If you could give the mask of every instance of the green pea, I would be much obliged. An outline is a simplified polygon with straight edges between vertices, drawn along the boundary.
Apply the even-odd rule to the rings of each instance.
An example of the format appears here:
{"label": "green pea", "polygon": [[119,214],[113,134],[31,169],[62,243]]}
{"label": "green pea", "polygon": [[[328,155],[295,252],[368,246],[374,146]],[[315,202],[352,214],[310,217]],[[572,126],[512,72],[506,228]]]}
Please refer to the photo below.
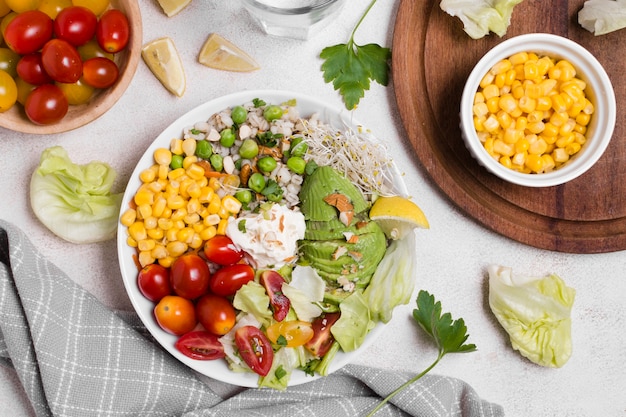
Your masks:
{"label": "green pea", "polygon": [[252,159],[258,155],[259,150],[257,142],[253,139],[248,138],[244,140],[239,149],[239,155],[244,159]]}
{"label": "green pea", "polygon": [[281,118],[283,114],[283,111],[281,107],[277,105],[271,105],[266,107],[263,114],[265,119],[268,121],[271,121],[276,120]]}
{"label": "green pea", "polygon": [[206,160],[212,155],[212,147],[211,143],[207,140],[201,140],[196,142],[196,146],[195,155],[200,158]]}
{"label": "green pea", "polygon": [[257,166],[260,170],[264,172],[269,173],[275,169],[277,165],[277,164],[276,160],[272,157],[271,156],[267,156],[260,158],[257,162]]}
{"label": "green pea", "polygon": [[235,193],[235,198],[244,204],[250,203],[252,200],[252,193],[250,190],[244,189],[245,190],[240,190]]}
{"label": "green pea", "polygon": [[248,112],[247,111],[243,106],[236,106],[232,108],[231,113],[231,117],[234,123],[238,124],[242,124],[246,121]]}
{"label": "green pea", "polygon": [[209,159],[211,165],[215,171],[221,172],[223,168],[223,158],[221,155],[217,154],[212,154]]}
{"label": "green pea", "polygon": [[183,157],[184,156],[175,154],[171,156],[173,157],[172,158],[170,163],[170,167],[172,170],[180,168],[183,166]]}
{"label": "green pea", "polygon": [[259,193],[264,189],[266,185],[266,181],[264,176],[262,174],[258,173],[253,173],[248,180],[248,187],[254,191],[258,193]]}
{"label": "green pea", "polygon": [[308,144],[302,140],[304,139],[299,137],[294,139],[291,143],[290,147],[289,152],[291,156],[297,156],[301,157],[302,156],[306,153],[308,149]]}
{"label": "green pea", "polygon": [[226,129],[222,130],[220,134],[220,144],[225,147],[229,148],[233,146],[235,141],[235,135],[232,129]]}
{"label": "green pea", "polygon": [[291,156],[287,161],[287,165],[289,169],[293,172],[297,174],[303,174],[305,171],[306,166],[306,162],[302,157],[296,156]]}

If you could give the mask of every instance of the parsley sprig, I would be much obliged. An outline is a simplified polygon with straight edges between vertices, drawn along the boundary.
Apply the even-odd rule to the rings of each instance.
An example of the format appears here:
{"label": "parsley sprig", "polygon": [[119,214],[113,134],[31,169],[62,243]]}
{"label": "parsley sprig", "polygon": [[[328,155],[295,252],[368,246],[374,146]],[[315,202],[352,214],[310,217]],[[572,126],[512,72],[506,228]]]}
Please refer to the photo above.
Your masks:
{"label": "parsley sprig", "polygon": [[442,314],[441,302],[435,302],[435,297],[426,291],[422,290],[418,294],[417,301],[417,309],[413,309],[413,317],[420,327],[426,331],[434,340],[438,349],[438,355],[435,361],[426,369],[402,385],[391,393],[374,408],[368,415],[368,417],[372,416],[381,408],[393,397],[410,385],[417,381],[435,367],[444,356],[449,353],[462,353],[475,351],[477,347],[473,344],[464,344],[469,336],[463,319],[452,320],[451,313],[446,313]]}
{"label": "parsley sprig", "polygon": [[366,90],[369,90],[371,80],[385,86],[389,83],[389,62],[391,55],[391,50],[374,43],[363,45],[355,44],[354,37],[356,32],[362,22],[377,0],[372,0],[353,30],[347,43],[327,47],[322,50],[320,56],[324,61],[322,65],[323,76],[326,83],[332,82],[334,88],[342,95],[345,106],[348,110],[353,110],[364,96]]}

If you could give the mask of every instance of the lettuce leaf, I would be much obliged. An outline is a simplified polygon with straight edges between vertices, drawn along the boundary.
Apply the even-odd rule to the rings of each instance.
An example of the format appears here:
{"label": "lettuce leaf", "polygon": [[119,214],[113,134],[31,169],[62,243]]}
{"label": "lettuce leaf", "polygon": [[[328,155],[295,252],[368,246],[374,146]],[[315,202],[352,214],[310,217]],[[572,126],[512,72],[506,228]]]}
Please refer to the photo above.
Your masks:
{"label": "lettuce leaf", "polygon": [[386,323],[391,320],[393,311],[396,306],[408,304],[415,287],[416,255],[416,244],[414,234],[410,234],[399,240],[392,240],[383,258],[379,264],[370,282],[363,295],[370,310],[372,320],[379,321]]}
{"label": "lettuce leaf", "polygon": [[589,0],[584,3],[583,7],[578,14],[578,20],[580,25],[587,30],[595,34],[596,36],[606,34],[626,27],[626,0]]}
{"label": "lettuce leaf", "polygon": [[266,292],[265,288],[260,284],[255,281],[250,281],[239,289],[236,293],[233,300],[233,306],[240,311],[252,314],[263,326],[267,326],[270,322],[272,320],[273,314],[269,307],[270,303],[270,299]]}
{"label": "lettuce leaf", "polygon": [[490,31],[495,33],[501,37],[505,35],[508,28],[514,7],[523,0],[442,0],[440,4],[441,9],[450,15],[459,17],[463,23],[465,32],[473,39],[478,39],[488,35]]}
{"label": "lettuce leaf", "polygon": [[84,165],[73,164],[64,148],[56,146],[47,149],[42,153],[39,166],[32,175],[30,185],[30,198],[31,206],[37,218],[57,236],[74,243],[93,243],[107,240],[115,237],[123,193],[110,194],[117,172],[106,163],[94,161]]}
{"label": "lettuce leaf", "polygon": [[331,328],[331,332],[335,339],[340,345],[343,352],[350,352],[358,348],[363,342],[366,336],[375,325],[376,323],[370,319],[370,315],[368,307],[361,292],[356,291],[342,301],[340,305],[341,314],[340,317]]}
{"label": "lettuce leaf", "polygon": [[489,278],[489,303],[492,311],[499,322],[509,334],[512,347],[534,363],[547,367],[561,367],[567,362],[572,353],[571,324],[571,310],[574,302],[575,290],[567,286],[561,278],[554,274],[539,278],[513,275],[511,268],[491,264],[488,268]]}

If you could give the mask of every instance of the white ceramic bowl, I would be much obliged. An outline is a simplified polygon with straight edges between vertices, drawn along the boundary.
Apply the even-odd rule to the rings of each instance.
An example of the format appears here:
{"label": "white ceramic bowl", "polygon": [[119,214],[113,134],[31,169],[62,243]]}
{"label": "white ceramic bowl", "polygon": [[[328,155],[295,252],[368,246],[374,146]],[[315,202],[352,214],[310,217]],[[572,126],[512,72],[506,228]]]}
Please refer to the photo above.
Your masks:
{"label": "white ceramic bowl", "polygon": [[[460,113],[460,127],[466,146],[474,158],[491,173],[511,183],[531,187],[546,187],[559,185],[575,179],[590,169],[602,155],[611,140],[616,118],[616,105],[614,91],[608,75],[594,56],[582,46],[568,39],[553,34],[533,33],[510,38],[491,49],[475,66],[467,81],[462,94]],[[516,53],[526,51],[557,58],[564,58],[573,64],[577,71],[577,77],[588,83],[584,93],[594,105],[595,109],[586,133],[587,140],[580,151],[559,168],[547,173],[531,174],[521,173],[505,167],[487,153],[479,139],[474,127],[472,110],[474,97],[478,89],[480,81],[495,63]]]}
{"label": "white ceramic bowl", "polygon": [[[295,92],[271,90],[255,90],[236,93],[211,100],[191,110],[176,120],[159,135],[140,158],[126,188],[121,207],[124,212],[141,184],[139,173],[153,164],[153,152],[160,147],[168,147],[172,138],[180,136],[185,128],[197,122],[206,120],[213,114],[227,108],[247,102],[255,98],[260,98],[269,103],[281,103],[293,99],[297,99],[297,107],[301,116],[308,117],[318,112],[320,119],[334,126],[349,126],[356,129],[360,124],[345,110],[335,108],[320,100]],[[182,354],[174,347],[177,337],[162,330],[157,323],[153,314],[154,304],[141,294],[137,285],[138,268],[134,260],[135,250],[126,243],[127,231],[126,227],[120,224],[118,228],[117,237],[118,256],[124,285],[131,301],[142,322],[158,342],[171,354],[185,364],[199,373],[220,381],[244,387],[257,387],[258,378],[257,374],[233,372],[229,369],[225,360],[206,361],[194,360]],[[359,348],[350,352],[339,351],[329,367],[329,373],[334,372],[355,359],[363,351],[383,332],[385,324],[379,322],[367,336]],[[299,370],[294,370],[288,385],[292,386],[312,381],[320,376],[310,376]],[[401,195],[407,195],[408,191],[395,164],[391,167],[395,187]]]}

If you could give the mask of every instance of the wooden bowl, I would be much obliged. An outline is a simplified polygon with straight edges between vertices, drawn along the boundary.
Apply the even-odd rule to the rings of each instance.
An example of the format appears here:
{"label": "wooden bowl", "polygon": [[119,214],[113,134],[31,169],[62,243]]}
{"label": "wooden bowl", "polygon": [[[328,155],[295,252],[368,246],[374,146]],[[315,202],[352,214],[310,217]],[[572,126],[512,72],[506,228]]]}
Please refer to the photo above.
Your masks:
{"label": "wooden bowl", "polygon": [[50,125],[37,125],[28,119],[21,104],[17,103],[9,110],[0,114],[0,126],[18,132],[37,134],[51,134],[69,131],[85,125],[96,119],[105,113],[115,104],[125,91],[130,83],[136,71],[140,58],[142,42],[142,23],[139,5],[137,0],[111,0],[111,7],[119,10],[125,13],[129,21],[131,28],[129,43],[125,49],[114,56],[120,72],[119,78],[115,84],[110,88],[97,91],[88,103],[80,105],[70,105],[66,116],[58,122]]}

